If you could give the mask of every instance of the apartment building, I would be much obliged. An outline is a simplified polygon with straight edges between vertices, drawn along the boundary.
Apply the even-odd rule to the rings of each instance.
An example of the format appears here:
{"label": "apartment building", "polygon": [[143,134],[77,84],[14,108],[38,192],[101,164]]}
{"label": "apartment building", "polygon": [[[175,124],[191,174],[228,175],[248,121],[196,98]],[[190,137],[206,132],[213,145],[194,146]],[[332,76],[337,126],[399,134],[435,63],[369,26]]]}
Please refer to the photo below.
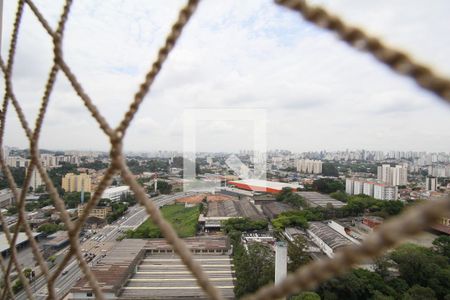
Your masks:
{"label": "apartment building", "polygon": [[301,173],[318,174],[322,173],[322,168],[323,162],[319,160],[300,159],[302,160],[297,160],[296,165],[297,171]]}
{"label": "apartment building", "polygon": [[[109,206],[102,207],[98,206],[92,209],[89,214],[89,217],[96,217],[102,219],[106,219],[107,216],[112,212],[112,208]],[[82,215],[84,211],[85,207],[85,203],[84,205],[79,205],[78,208],[78,216]]]}
{"label": "apartment building", "polygon": [[80,192],[84,189],[84,192],[91,192],[91,179],[89,175],[85,173],[77,174],[79,175],[72,173],[67,173],[62,179],[62,188],[67,192]]}
{"label": "apartment building", "polygon": [[350,195],[357,195],[362,194],[370,196],[380,200],[398,200],[398,186],[389,185],[382,183],[369,180],[362,179],[356,178],[346,178],[346,193]]}
{"label": "apartment building", "polygon": [[407,184],[407,173],[408,169],[407,166],[403,165],[397,165],[394,167],[392,167],[388,164],[383,164],[383,165],[377,167],[377,179],[381,182],[392,186],[405,185]]}

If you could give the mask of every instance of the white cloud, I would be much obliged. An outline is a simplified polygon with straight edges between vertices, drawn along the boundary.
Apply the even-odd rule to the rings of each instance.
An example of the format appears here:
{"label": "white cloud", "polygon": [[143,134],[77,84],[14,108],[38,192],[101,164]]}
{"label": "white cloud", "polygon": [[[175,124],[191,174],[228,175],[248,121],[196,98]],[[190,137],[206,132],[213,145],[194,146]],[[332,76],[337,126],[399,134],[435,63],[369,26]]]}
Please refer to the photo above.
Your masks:
{"label": "white cloud", "polygon": [[[270,2],[252,1],[215,1],[202,2],[151,89],[126,136],[125,149],[131,150],[182,149],[181,129],[183,108],[264,108],[268,110],[268,147],[298,150],[361,148],[386,149],[406,149],[450,151],[450,108],[429,93],[421,91],[412,81],[392,73],[388,68],[375,62],[369,54],[357,52],[338,40],[333,35],[302,21],[298,15]],[[64,41],[65,58],[94,102],[113,126],[119,122],[175,19],[183,1],[80,1],[75,1],[69,20]],[[407,50],[442,73],[450,76],[450,37],[447,33],[449,4],[446,0],[435,1],[432,6],[420,1],[380,1],[376,3],[364,1],[318,1],[353,23],[363,26],[378,36],[385,37],[388,43]],[[41,147],[56,149],[107,149],[108,143],[64,77],[60,73],[45,122]],[[50,40],[27,8],[22,25],[14,73],[14,88],[32,124],[35,117],[52,57]],[[202,143],[203,150],[241,149],[248,144],[248,134],[240,134],[232,139],[224,137],[209,144]],[[6,144],[24,147],[26,143],[14,114],[9,111]],[[8,2],[4,6],[4,24],[2,54],[5,58],[15,6]],[[63,2],[46,0],[37,3],[54,27]]]}

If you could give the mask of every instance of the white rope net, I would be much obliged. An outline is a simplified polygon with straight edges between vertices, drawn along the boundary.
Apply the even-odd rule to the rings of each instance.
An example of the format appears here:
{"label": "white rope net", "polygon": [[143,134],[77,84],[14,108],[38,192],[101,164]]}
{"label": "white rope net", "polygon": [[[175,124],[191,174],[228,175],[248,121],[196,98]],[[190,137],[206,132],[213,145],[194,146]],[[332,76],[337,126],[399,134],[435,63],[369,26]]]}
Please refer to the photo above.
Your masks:
{"label": "white rope net", "polygon": [[[0,148],[3,149],[3,142],[7,109],[14,109],[29,141],[30,161],[23,186],[18,187],[6,162],[3,153],[0,154],[1,169],[17,202],[18,214],[18,222],[13,232],[3,230],[10,247],[10,259],[7,265],[0,255],[0,266],[3,274],[4,288],[1,295],[2,299],[14,299],[10,275],[13,269],[22,270],[15,245],[18,237],[19,228],[23,227],[28,238],[35,259],[46,280],[48,292],[48,299],[56,299],[55,281],[67,266],[72,257],[76,258],[97,299],[104,299],[101,289],[94,275],[82,255],[78,235],[90,212],[96,205],[105,189],[111,184],[113,176],[120,173],[125,183],[130,186],[139,204],[143,206],[153,222],[158,226],[167,241],[196,279],[198,284],[211,299],[222,299],[220,292],[210,281],[198,262],[194,260],[190,251],[163,216],[127,167],[122,150],[122,144],[127,128],[138,110],[170,52],[174,47],[184,27],[195,11],[199,0],[189,0],[179,13],[178,18],[172,27],[142,83],[138,88],[124,117],[117,127],[113,128],[100,113],[90,97],[85,91],[63,56],[62,47],[65,24],[70,14],[72,0],[66,0],[56,28],[52,28],[32,0],[19,0],[15,16],[7,58],[1,57],[0,62],[5,88],[0,117]],[[63,202],[40,160],[38,143],[41,129],[58,72],[69,80],[72,87],[110,141],[110,157],[111,163],[93,195],[87,203],[82,215],[75,222],[71,220]],[[253,295],[248,296],[249,299],[276,299],[305,289],[309,289],[330,278],[348,270],[354,265],[368,258],[374,258],[403,238],[417,233],[435,222],[446,211],[450,210],[449,198],[415,206],[394,219],[386,223],[360,245],[347,248],[332,259],[315,261],[290,274],[282,283],[262,288]],[[33,129],[23,113],[20,100],[16,96],[11,78],[22,15],[26,9],[31,11],[51,38],[53,42],[53,63],[50,69],[37,118]],[[445,101],[450,102],[450,80],[439,77],[431,70],[415,62],[405,54],[385,46],[378,40],[365,34],[362,30],[347,25],[337,17],[330,14],[322,8],[312,7],[302,0],[276,0],[277,3],[300,13],[304,19],[334,32],[351,45],[371,53],[381,62],[389,66],[397,72],[411,77],[422,87],[432,92]],[[25,196],[31,181],[31,175],[34,169],[38,171],[67,230],[71,248],[55,271],[51,272],[33,236],[30,226],[26,221],[25,206]],[[35,299],[31,287],[23,272],[19,271],[18,275],[28,299]],[[0,212],[0,222],[3,228],[8,228],[4,216]]]}

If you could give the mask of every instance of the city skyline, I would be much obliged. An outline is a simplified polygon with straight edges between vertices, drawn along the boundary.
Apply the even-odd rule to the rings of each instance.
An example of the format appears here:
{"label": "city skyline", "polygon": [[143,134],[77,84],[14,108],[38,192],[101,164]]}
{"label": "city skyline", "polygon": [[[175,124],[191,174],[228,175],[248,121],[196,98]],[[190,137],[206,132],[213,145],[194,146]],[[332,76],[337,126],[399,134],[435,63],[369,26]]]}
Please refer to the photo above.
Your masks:
{"label": "city skyline", "polygon": [[[450,156],[450,150],[444,151],[433,151],[413,149],[409,150],[395,149],[384,150],[378,149],[356,148],[352,149],[349,148],[345,149],[313,149],[301,151],[295,151],[291,149],[271,148],[273,149],[267,149],[266,153],[273,154],[277,152],[281,152],[288,151],[293,154],[318,153],[324,152],[329,153],[343,153],[347,152],[351,153],[364,151],[369,152],[381,152],[385,154],[392,153],[415,153],[438,154],[442,153]],[[53,149],[49,148],[40,148],[40,151],[44,153],[47,151],[52,152],[95,152],[108,154],[110,149],[91,149],[87,148],[85,149],[57,148]],[[148,154],[160,152],[164,152],[170,153],[170,152],[182,154],[183,150],[173,149],[157,149],[153,150],[142,151],[136,150],[127,150],[123,152],[126,154],[133,154],[146,153]],[[195,153],[200,154],[206,153],[217,154],[223,153],[226,154],[237,154],[245,152],[253,153],[253,149],[238,149],[234,151],[205,151],[199,150]],[[29,149],[27,146],[23,147],[19,147],[12,145],[4,145],[8,148],[14,150],[25,151]]]}
{"label": "city skyline", "polygon": [[[124,143],[125,151],[148,151],[156,149],[182,149],[183,113],[187,109],[209,108],[220,109],[262,108],[267,111],[267,148],[282,148],[299,151],[354,148],[446,151],[450,150],[450,108],[432,95],[419,89],[411,80],[394,74],[367,55],[350,48],[331,34],[304,22],[297,15],[272,3],[227,1],[219,6],[206,2],[200,4],[198,12],[188,25],[176,48],[168,60],[127,133]],[[75,2],[67,26],[64,44],[64,56],[89,95],[111,124],[117,124],[153,59],[183,2],[175,1],[163,4],[139,2]],[[396,2],[382,1],[375,4],[342,2],[312,1],[325,5],[352,23],[362,26],[388,43],[403,49],[444,75],[450,75],[450,37],[444,32],[450,3],[438,0],[431,6],[421,2]],[[43,127],[40,144],[41,148],[56,148],[108,150],[108,141],[75,94],[64,76],[59,75]],[[31,124],[36,115],[38,102],[51,61],[51,42],[32,15],[26,12],[23,19],[13,77],[14,89]],[[251,124],[214,121],[199,127],[199,136],[206,137],[207,143],[199,141],[203,151],[235,151],[248,146]],[[24,148],[27,143],[14,111],[9,109],[4,142]],[[15,6],[12,2],[4,3],[2,53],[6,54]],[[37,5],[54,24],[61,8],[60,4],[53,1]]]}

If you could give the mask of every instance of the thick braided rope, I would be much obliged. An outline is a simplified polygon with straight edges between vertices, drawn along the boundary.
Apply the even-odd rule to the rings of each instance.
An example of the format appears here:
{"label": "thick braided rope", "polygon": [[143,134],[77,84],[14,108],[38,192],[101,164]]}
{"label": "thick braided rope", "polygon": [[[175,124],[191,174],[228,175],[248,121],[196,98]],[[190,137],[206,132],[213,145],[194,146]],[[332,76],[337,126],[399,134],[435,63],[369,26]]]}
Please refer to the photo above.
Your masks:
{"label": "thick braided rope", "polygon": [[312,289],[322,282],[347,271],[353,266],[364,261],[365,259],[374,258],[382,254],[384,251],[393,246],[403,239],[418,233],[437,221],[445,211],[450,211],[450,194],[445,199],[434,201],[431,200],[426,203],[417,205],[405,211],[400,216],[388,221],[380,227],[359,245],[345,248],[332,259],[326,259],[315,261],[305,266],[298,269],[279,284],[275,286],[267,286],[262,288],[254,294],[247,297],[245,299],[260,300],[278,299],[303,290]]}
{"label": "thick braided rope", "polygon": [[[88,204],[93,207],[102,190],[107,186],[116,168],[120,169],[125,180],[135,193],[139,202],[145,206],[153,221],[158,225],[168,241],[180,255],[183,261],[198,280],[199,284],[208,294],[211,298],[215,299],[221,297],[210,283],[200,267],[192,258],[191,254],[182,241],[177,236],[170,224],[166,222],[152,202],[146,195],[144,190],[138,185],[133,176],[129,171],[124,161],[121,147],[124,133],[144,98],[167,56],[181,33],[182,29],[194,11],[197,1],[190,1],[187,7],[180,12],[181,23],[177,22],[172,29],[173,38],[168,37],[165,45],[159,52],[157,61],[153,65],[146,78],[119,127],[114,132],[109,126],[89,97],[84,91],[74,75],[63,59],[61,48],[61,42],[62,30],[53,31],[31,0],[25,0],[38,19],[53,39],[54,43],[55,64],[51,71],[57,72],[54,68],[60,67],[71,83],[74,88],[102,129],[110,137],[112,146],[111,152],[112,166],[107,170],[108,177],[102,181],[93,198]],[[32,159],[36,160],[37,167],[49,189],[51,195],[55,202],[55,206],[60,210],[57,204],[63,204],[52,183],[49,179],[39,160],[39,155],[37,145],[39,131],[32,133],[29,129],[24,116],[16,99],[12,92],[10,80],[11,74],[6,69],[6,87],[5,100],[10,97],[25,131],[30,140],[32,150]],[[59,273],[70,260],[71,254],[75,254],[88,280],[93,288],[97,298],[102,299],[101,293],[96,285],[95,277],[91,276],[87,266],[83,264],[84,260],[80,256],[78,240],[73,236],[69,236],[71,247],[69,253],[48,282],[53,282]],[[85,214],[72,226],[71,221],[63,216],[64,212],[60,211],[70,233],[76,233],[85,220]],[[67,18],[71,1],[67,1],[65,8],[66,14],[63,13],[60,23],[64,24]],[[41,123],[46,109],[46,104],[43,103],[38,118],[36,124]],[[3,119],[6,111],[7,101],[3,102]],[[14,49],[10,48],[10,57],[14,56]],[[2,133],[5,125],[3,120],[1,131]],[[408,69],[404,66],[395,70]],[[53,82],[47,91],[51,91]],[[357,40],[357,44],[363,43]],[[10,64],[8,59],[8,69]]]}
{"label": "thick braided rope", "polygon": [[[11,248],[11,255],[10,262],[4,273],[4,281],[9,286],[8,291],[11,287],[9,276],[12,261],[18,271],[19,278],[23,284],[27,295],[31,300],[33,297],[30,287],[24,275],[21,271],[20,265],[17,259],[17,252],[15,248],[15,241],[13,236],[12,239],[7,224],[5,221],[1,212],[0,213],[0,221],[6,238]],[[12,35],[8,53],[8,59],[6,67],[2,64],[2,71],[3,69],[5,80],[11,73],[13,68],[14,56],[16,49],[18,34],[22,16],[23,14],[24,2],[19,0],[14,22]],[[5,125],[7,108],[8,106],[8,90],[6,89],[2,107],[0,135],[3,136]],[[16,189],[15,194],[17,200],[18,194]],[[3,144],[0,137],[0,146],[4,145]],[[2,169],[5,164],[2,161]],[[9,183],[11,182],[11,178],[9,178]],[[2,295],[5,296],[6,292]],[[15,225],[19,227],[19,224]]]}
{"label": "thick braided rope", "polygon": [[[8,277],[8,280],[7,280],[3,282],[8,293],[11,298],[11,299],[15,299],[15,297],[11,287],[11,283]],[[3,256],[0,255],[0,268],[3,274],[6,274],[6,270],[4,261]]]}
{"label": "thick braided rope", "polygon": [[91,99],[84,90],[77,78],[66,63],[62,55],[61,39],[56,39],[56,34],[51,28],[49,24],[35,5],[32,0],[25,0],[26,3],[30,8],[41,24],[53,40],[54,42],[54,49],[55,61],[60,68],[66,76],[69,81],[77,94],[82,100],[94,119],[98,122],[100,127],[106,135],[107,134],[111,139],[113,136],[113,131],[104,117],[100,114],[98,109],[93,103]]}
{"label": "thick braided rope", "polygon": [[159,210],[155,205],[152,200],[150,200],[144,190],[134,178],[132,174],[128,169],[123,159],[120,160],[123,173],[122,176],[124,180],[131,188],[140,204],[145,206],[146,210],[153,222],[160,228],[161,232],[169,244],[171,244],[174,250],[180,257],[183,262],[196,279],[200,287],[206,292],[210,299],[223,299],[217,288],[211,284],[207,275],[203,270],[200,264],[193,258],[192,254],[183,241],[177,235],[171,224],[167,222],[161,214]]}
{"label": "thick braided rope", "polygon": [[[13,238],[9,245],[14,245],[17,238],[19,228],[23,226],[30,241],[32,252],[45,276],[48,278],[48,268],[41,254],[37,248],[37,244],[32,234],[29,224],[25,221],[24,200],[27,188],[23,189],[19,197],[18,191],[9,169],[5,165],[3,158],[3,152],[2,154],[1,160],[2,162],[2,171],[6,176],[10,187],[16,199],[20,199],[18,203],[19,210],[19,218],[14,233]],[[18,28],[16,25],[15,27],[12,40],[14,44],[14,46],[10,47],[10,61],[13,60],[15,50],[11,51],[15,46],[18,32]],[[31,177],[33,167],[33,163],[32,161],[27,171],[25,183],[25,187],[28,187]],[[12,71],[12,67],[5,68],[2,62],[2,69],[5,74]],[[10,271],[12,259],[11,259],[6,270],[4,271],[5,277]],[[7,105],[8,93],[5,93],[5,98],[4,107],[8,106]],[[2,116],[2,125],[4,125],[5,113]],[[23,5],[19,4],[19,10],[23,9]],[[41,128],[37,128],[34,132],[38,132]],[[52,290],[50,290],[50,295],[53,295]],[[3,228],[8,228],[5,224]],[[3,138],[3,129],[1,132]],[[6,297],[4,293],[2,298]],[[18,24],[21,22],[15,22]],[[3,110],[4,113],[7,110]],[[9,283],[9,280],[5,281]]]}
{"label": "thick braided rope", "polygon": [[[9,170],[3,170],[5,174],[11,176],[9,185],[11,187],[16,199],[19,199],[18,208],[19,218],[13,237],[12,244],[14,245],[17,238],[20,226],[23,226],[30,242],[33,254],[37,261],[40,268],[48,283],[49,283],[49,274],[48,267],[42,255],[38,249],[38,245],[33,236],[30,226],[25,220],[26,217],[24,208],[26,192],[30,183],[32,173],[34,169],[34,159],[32,159],[28,168],[27,169],[25,182],[19,198],[15,182],[11,179],[12,177]],[[40,131],[45,110],[48,103],[49,96],[56,77],[57,68],[54,65],[51,70],[45,90],[38,117],[36,121],[35,129],[33,133],[33,138],[31,141],[31,148],[36,147],[37,142]],[[55,293],[54,289],[48,286],[49,294],[52,298],[55,298]],[[11,261],[10,259],[6,274],[8,274],[11,267]],[[3,296],[4,299],[5,294]]]}
{"label": "thick braided rope", "polygon": [[450,80],[439,76],[431,69],[415,61],[406,54],[398,50],[389,47],[385,45],[378,39],[370,36],[360,29],[352,26],[348,25],[338,17],[328,12],[323,8],[308,5],[306,0],[275,0],[276,3],[296,11],[300,13],[303,17],[306,20],[336,33],[339,37],[353,47],[367,51],[373,55],[377,60],[385,64],[398,73],[409,76],[415,80],[417,84],[441,97],[445,101],[450,102]]}
{"label": "thick braided rope", "polygon": [[[36,162],[40,173],[46,183],[47,187],[50,188],[50,195],[53,195],[55,205],[61,214],[61,218],[69,230],[72,226],[63,202],[59,197],[46,172],[43,168],[39,160],[39,154],[36,147],[35,149],[31,149],[32,162]],[[6,90],[7,98],[10,98],[17,112],[20,122],[32,144],[33,144],[33,139],[29,128],[20,106],[13,93],[10,79],[12,74],[2,67],[5,75]],[[95,278],[83,258],[80,249],[78,241],[74,238],[69,238],[72,248],[74,248],[81,268],[89,280],[94,291],[98,299],[104,299]],[[54,40],[57,44],[61,39],[63,28],[69,12],[71,1],[67,1],[62,14]],[[29,299],[33,298],[32,294],[29,291],[29,285],[20,271],[19,274],[26,289]],[[50,279],[48,282],[50,294],[53,290],[52,285],[53,282]],[[15,248],[14,243],[9,241],[14,254]],[[37,124],[43,121],[38,117]],[[20,269],[17,265],[16,268]]]}
{"label": "thick braided rope", "polygon": [[178,19],[173,26],[165,41],[164,46],[159,51],[157,57],[150,70],[146,75],[144,81],[135,95],[134,100],[131,104],[122,121],[115,132],[123,134],[128,127],[144,98],[148,92],[154,80],[160,71],[169,54],[172,50],[181,34],[183,29],[196,9],[199,2],[199,0],[189,0],[186,6],[180,11]]}
{"label": "thick braided rope", "polygon": [[[161,54],[158,59],[160,60],[164,60],[165,59],[164,55],[167,55],[169,51],[173,48],[174,42],[179,35],[180,34],[180,24],[184,24],[182,26],[187,22],[188,18],[186,18],[186,12],[189,12],[190,15],[193,11],[193,5],[196,4],[195,1],[191,1],[188,5],[190,9],[184,10],[180,14],[181,22],[179,22],[175,25],[173,29],[175,38],[172,38],[168,39],[167,45],[165,47],[166,50],[163,50],[159,53]],[[55,46],[55,60],[67,76],[68,74],[69,79],[72,83],[76,82],[76,77],[74,81],[74,77],[70,70],[64,70],[64,65],[61,66],[62,56],[61,52],[61,48],[58,41],[55,37],[56,34],[53,34],[54,38]],[[210,284],[209,283],[207,276],[202,276],[207,279],[201,280],[199,281],[200,285],[205,288],[207,293],[210,294],[211,298],[219,298],[217,292],[214,287]],[[27,126],[25,118],[19,107],[18,103],[14,96],[12,97],[12,101],[14,105],[19,116],[19,118],[22,124],[22,126],[25,130],[29,138],[31,137],[31,133],[27,128]],[[183,255],[183,251],[179,251],[185,249],[186,250],[188,254],[189,252],[186,247],[182,241],[178,239],[175,232],[172,230],[176,240],[177,239],[182,242],[181,243],[177,243],[174,245],[175,251],[179,252]],[[153,79],[149,81],[149,77],[147,75],[146,79],[146,83],[141,86],[141,91],[138,95],[142,95],[142,99],[149,87]],[[201,275],[201,270],[200,265],[199,265],[194,261],[192,261],[188,266],[189,268],[194,270],[195,273],[199,274],[199,269]],[[35,13],[38,12],[36,7],[35,7],[31,1],[27,1],[27,4],[32,5],[32,9]],[[112,153],[114,149],[114,148],[118,148],[114,145],[116,141],[117,143],[121,142],[121,139],[116,139],[112,141],[113,147]],[[50,190],[50,194],[53,196],[57,196],[56,193],[52,193],[52,189],[53,187],[51,183],[51,182],[47,183],[51,186]],[[92,109],[90,109],[93,114],[93,115],[97,113],[99,115],[98,111],[96,111]],[[87,106],[89,105],[88,101],[86,101],[86,96],[84,100],[81,96]],[[115,151],[117,152],[117,157],[121,157],[121,151],[119,152]],[[165,231],[163,228],[162,232],[169,233],[171,232],[166,229]],[[39,20],[46,22],[42,17],[40,14],[41,18],[38,17]],[[131,118],[137,110],[136,108],[133,112],[132,110]],[[191,260],[189,258],[182,260],[188,262]],[[146,90],[142,90],[142,86],[146,86]],[[48,26],[44,26],[47,30],[51,28]],[[156,74],[153,74],[155,72],[151,72],[149,73],[154,75],[151,76],[156,76]],[[69,260],[67,256],[65,260],[65,262]],[[73,85],[76,90],[77,84]],[[42,166],[39,171],[42,173]],[[211,292],[216,292],[216,296]],[[153,66],[157,66],[160,64],[158,63]],[[78,94],[83,94],[82,92],[78,92]],[[170,241],[174,241],[174,239],[169,239]],[[80,222],[76,224],[82,224],[82,222]],[[199,268],[194,268],[192,268],[196,266]],[[48,33],[52,34],[51,31]],[[170,224],[166,223],[168,224],[170,228]],[[70,225],[69,227],[68,225],[69,229],[70,231]],[[99,125],[102,127],[102,124]],[[101,118],[97,118],[95,119],[99,119]],[[98,193],[96,194],[100,194],[102,193]],[[71,239],[71,243],[72,245],[72,241]],[[141,98],[140,103],[142,100]],[[54,278],[53,275],[52,278]],[[39,165],[38,168],[40,167]],[[72,228],[75,229],[77,228]]]}

